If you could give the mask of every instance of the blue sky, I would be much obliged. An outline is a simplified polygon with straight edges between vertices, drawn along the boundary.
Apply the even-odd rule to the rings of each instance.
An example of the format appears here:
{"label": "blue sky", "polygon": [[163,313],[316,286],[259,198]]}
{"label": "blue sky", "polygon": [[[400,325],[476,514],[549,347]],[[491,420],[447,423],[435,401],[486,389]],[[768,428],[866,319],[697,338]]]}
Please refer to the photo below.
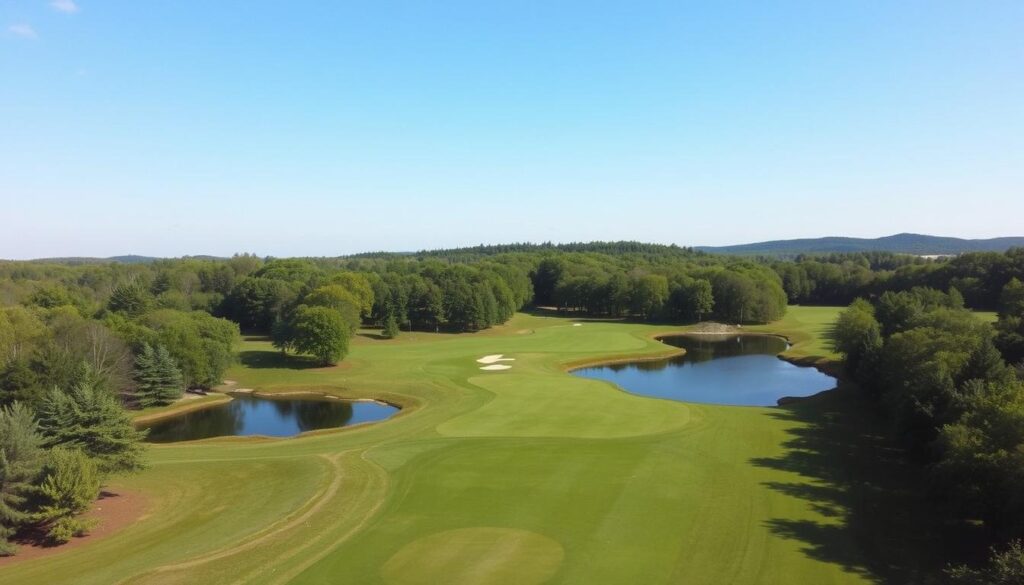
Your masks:
{"label": "blue sky", "polygon": [[1024,234],[1024,2],[1015,1],[643,2],[347,2],[0,0],[0,257],[219,254],[248,251],[264,255],[330,255],[369,250],[409,250],[483,243],[633,239],[693,246],[826,235],[877,236],[906,231],[973,237]]}

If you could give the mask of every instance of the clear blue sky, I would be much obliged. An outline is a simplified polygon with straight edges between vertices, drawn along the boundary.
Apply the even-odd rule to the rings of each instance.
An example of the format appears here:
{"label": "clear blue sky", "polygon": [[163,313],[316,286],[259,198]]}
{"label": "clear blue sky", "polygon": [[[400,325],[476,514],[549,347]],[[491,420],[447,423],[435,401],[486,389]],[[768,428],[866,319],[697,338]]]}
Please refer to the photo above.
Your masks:
{"label": "clear blue sky", "polygon": [[366,250],[408,250],[482,243],[632,239],[693,245],[826,235],[878,236],[905,231],[972,237],[1024,234],[1024,1],[994,1],[622,2],[400,2],[0,0],[0,257],[23,258],[58,255],[189,254],[333,255]]}

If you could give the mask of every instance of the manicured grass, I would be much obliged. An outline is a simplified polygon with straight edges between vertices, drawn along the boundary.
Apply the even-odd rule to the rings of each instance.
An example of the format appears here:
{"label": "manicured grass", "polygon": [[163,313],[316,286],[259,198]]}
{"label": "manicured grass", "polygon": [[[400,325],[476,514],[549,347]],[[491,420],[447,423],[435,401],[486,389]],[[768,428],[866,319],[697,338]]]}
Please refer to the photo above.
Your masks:
{"label": "manicured grass", "polygon": [[[402,585],[420,583],[781,583],[867,583],[902,577],[913,543],[895,528],[906,489],[893,455],[850,390],[838,390],[788,408],[752,408],[686,404],[627,394],[609,384],[566,375],[566,365],[601,356],[665,354],[669,349],[650,338],[668,327],[591,321],[575,328],[567,318],[518,315],[506,325],[484,333],[453,336],[418,333],[390,341],[360,336],[342,368],[316,368],[304,360],[281,359],[264,340],[245,341],[242,364],[227,375],[241,386],[274,393],[308,389],[350,397],[375,397],[406,405],[406,410],[387,422],[283,440],[227,439],[151,447],[149,470],[118,482],[112,488],[140,491],[149,503],[144,519],[111,536],[46,557],[0,568],[3,584],[38,583],[346,583]],[[831,357],[820,336],[838,309],[794,307],[780,323],[752,329],[778,332],[791,338],[793,355]],[[508,372],[482,372],[475,359],[498,352],[516,359]]]}
{"label": "manicured grass", "polygon": [[770,332],[786,336],[794,346],[786,354],[796,358],[828,359],[833,360],[839,357],[830,349],[827,334],[839,313],[844,307],[791,306],[782,320],[766,325],[747,327],[751,331]]}
{"label": "manicured grass", "polygon": [[985,322],[988,323],[995,323],[998,319],[998,314],[994,311],[974,311],[975,315]]}

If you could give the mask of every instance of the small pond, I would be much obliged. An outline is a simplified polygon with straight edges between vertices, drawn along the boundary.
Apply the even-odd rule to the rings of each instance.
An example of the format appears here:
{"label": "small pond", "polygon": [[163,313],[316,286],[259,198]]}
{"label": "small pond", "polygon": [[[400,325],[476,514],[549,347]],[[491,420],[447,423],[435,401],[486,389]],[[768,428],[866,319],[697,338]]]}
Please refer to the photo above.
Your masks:
{"label": "small pond", "polygon": [[835,379],[810,367],[800,367],[780,359],[776,356],[787,349],[787,342],[780,337],[764,335],[693,335],[664,337],[663,343],[686,349],[687,354],[663,360],[637,362],[584,368],[572,372],[576,376],[609,381],[632,393],[648,396],[692,402],[754,406],[775,406],[779,398],[809,396],[835,387]]}
{"label": "small pond", "polygon": [[194,440],[222,436],[259,435],[277,437],[293,436],[306,431],[340,427],[386,419],[398,411],[396,407],[375,402],[358,402],[312,397],[264,398],[243,394],[234,394],[231,401],[161,420],[149,426],[148,442],[160,443]]}

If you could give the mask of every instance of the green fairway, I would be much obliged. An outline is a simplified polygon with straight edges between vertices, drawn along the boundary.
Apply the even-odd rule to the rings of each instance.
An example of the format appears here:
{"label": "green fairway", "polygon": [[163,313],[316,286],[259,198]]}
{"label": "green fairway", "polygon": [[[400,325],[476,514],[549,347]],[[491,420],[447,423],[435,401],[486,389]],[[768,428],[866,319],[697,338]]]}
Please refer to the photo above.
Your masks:
{"label": "green fairway", "polygon": [[793,347],[786,354],[796,358],[831,359],[839,358],[828,346],[827,334],[841,309],[837,307],[791,306],[782,320],[766,325],[748,327],[752,331],[769,332],[784,335],[793,343]]}
{"label": "green fairway", "polygon": [[[147,504],[143,518],[115,534],[42,558],[0,566],[0,583],[9,584],[201,583],[518,584],[740,583],[761,584],[899,582],[908,551],[921,544],[905,539],[897,513],[908,496],[897,460],[850,392],[840,389],[784,409],[685,404],[630,395],[606,383],[566,375],[565,366],[605,356],[669,354],[673,350],[651,338],[666,327],[590,320],[575,328],[568,319],[520,314],[503,326],[474,335],[404,334],[393,342],[360,335],[343,366],[317,369],[304,361],[281,359],[266,341],[245,340],[240,364],[227,375],[239,386],[270,392],[312,390],[348,397],[381,398],[406,407],[390,421],[281,440],[227,438],[150,448],[150,468],[111,487],[141,493]],[[839,309],[795,306],[781,322],[751,329],[776,332],[790,337],[794,357],[832,358],[821,336]],[[490,353],[515,358],[509,371],[485,372],[475,360]]]}

